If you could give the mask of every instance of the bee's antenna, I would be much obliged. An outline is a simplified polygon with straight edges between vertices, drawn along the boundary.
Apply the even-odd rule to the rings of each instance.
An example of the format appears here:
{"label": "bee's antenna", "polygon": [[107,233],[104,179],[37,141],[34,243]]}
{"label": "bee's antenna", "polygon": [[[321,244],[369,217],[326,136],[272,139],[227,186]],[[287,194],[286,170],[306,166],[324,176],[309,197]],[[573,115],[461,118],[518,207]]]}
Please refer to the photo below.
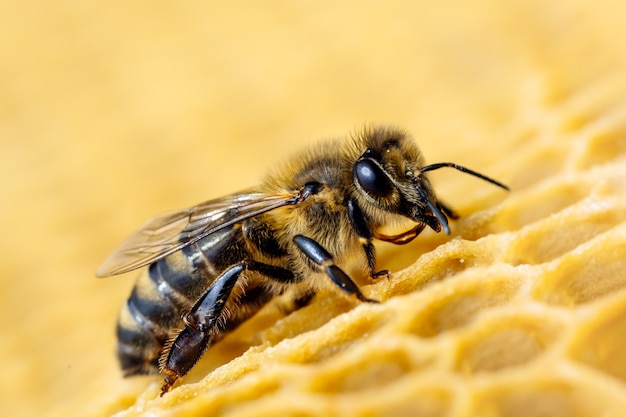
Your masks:
{"label": "bee's antenna", "polygon": [[[477,172],[465,167],[449,162],[445,162],[443,163],[438,163],[432,164],[425,166],[420,169],[421,172],[425,172],[434,170],[445,167],[450,167],[479,178],[492,184],[504,189],[508,191],[509,187],[495,180]],[[437,213],[433,211],[435,214]]]}

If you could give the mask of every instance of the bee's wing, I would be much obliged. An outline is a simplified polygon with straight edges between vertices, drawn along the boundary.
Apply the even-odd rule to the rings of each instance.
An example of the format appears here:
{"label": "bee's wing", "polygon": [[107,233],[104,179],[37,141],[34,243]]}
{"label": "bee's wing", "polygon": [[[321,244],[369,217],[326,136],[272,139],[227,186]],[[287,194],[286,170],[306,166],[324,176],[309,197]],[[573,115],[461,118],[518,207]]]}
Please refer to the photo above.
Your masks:
{"label": "bee's wing", "polygon": [[217,231],[276,208],[296,203],[297,193],[281,195],[272,195],[256,192],[242,192],[206,202],[182,211],[162,215],[149,220],[141,227],[122,242],[98,269],[96,273],[97,277],[103,277],[125,273],[153,263]]}

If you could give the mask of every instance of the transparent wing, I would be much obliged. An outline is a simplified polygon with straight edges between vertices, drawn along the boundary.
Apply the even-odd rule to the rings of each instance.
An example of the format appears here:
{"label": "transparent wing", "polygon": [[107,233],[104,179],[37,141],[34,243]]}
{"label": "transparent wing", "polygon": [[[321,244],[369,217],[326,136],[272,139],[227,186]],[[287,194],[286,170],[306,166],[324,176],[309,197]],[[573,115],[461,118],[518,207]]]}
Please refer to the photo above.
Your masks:
{"label": "transparent wing", "polygon": [[271,195],[250,191],[246,191],[213,200],[208,201],[188,209],[163,215],[149,220],[141,227],[122,242],[103,263],[96,272],[97,277],[104,277],[125,273],[153,263],[217,231],[255,216],[272,210],[276,208],[297,203],[299,198],[297,193],[282,195]]}

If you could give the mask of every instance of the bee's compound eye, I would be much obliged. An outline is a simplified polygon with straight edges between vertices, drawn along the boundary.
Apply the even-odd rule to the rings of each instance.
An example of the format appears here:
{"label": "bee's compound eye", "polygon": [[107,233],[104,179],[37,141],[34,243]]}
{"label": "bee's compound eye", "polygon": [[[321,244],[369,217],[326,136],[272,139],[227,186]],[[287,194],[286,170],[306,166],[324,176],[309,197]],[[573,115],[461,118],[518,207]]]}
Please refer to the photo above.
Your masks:
{"label": "bee's compound eye", "polygon": [[363,159],[358,161],[357,162],[353,169],[354,174],[361,187],[367,192],[373,196],[379,197],[383,197],[387,196],[393,192],[393,187],[387,176],[377,164],[370,159]]}

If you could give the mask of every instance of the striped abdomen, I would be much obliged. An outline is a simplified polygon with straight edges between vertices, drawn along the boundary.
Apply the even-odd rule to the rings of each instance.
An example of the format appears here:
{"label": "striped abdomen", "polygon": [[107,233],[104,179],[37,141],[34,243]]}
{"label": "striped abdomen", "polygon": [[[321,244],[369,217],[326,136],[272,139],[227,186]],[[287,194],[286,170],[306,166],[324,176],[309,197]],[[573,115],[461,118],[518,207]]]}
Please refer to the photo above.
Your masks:
{"label": "striped abdomen", "polygon": [[181,317],[209,287],[214,280],[223,270],[247,257],[240,227],[231,227],[218,232],[151,265],[148,270],[140,275],[128,300],[121,310],[117,326],[118,345],[117,350],[122,369],[125,375],[158,373],[158,361],[166,342],[184,325]]}

